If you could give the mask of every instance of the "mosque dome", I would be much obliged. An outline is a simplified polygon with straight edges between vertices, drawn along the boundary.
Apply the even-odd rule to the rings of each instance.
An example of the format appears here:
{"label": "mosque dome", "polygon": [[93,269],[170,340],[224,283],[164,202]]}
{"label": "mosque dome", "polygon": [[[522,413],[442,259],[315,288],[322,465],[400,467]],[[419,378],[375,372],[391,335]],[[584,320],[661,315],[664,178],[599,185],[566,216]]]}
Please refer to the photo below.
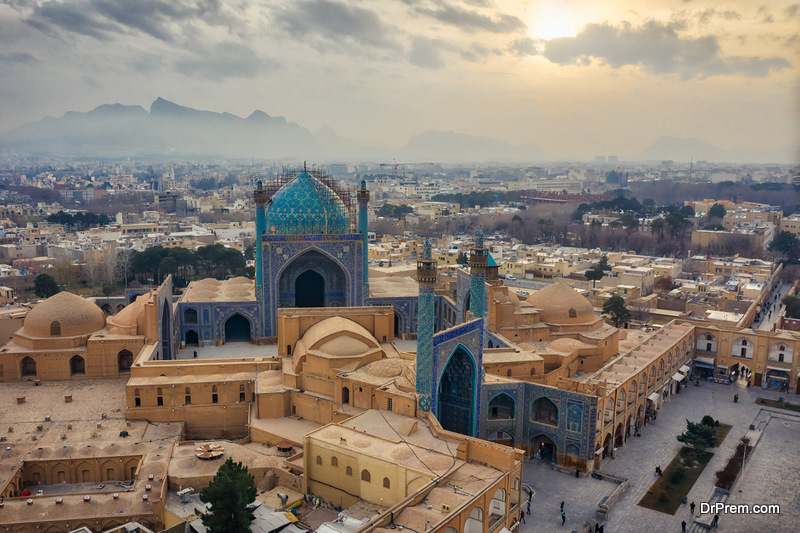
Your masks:
{"label": "mosque dome", "polygon": [[86,335],[104,328],[106,324],[104,313],[97,305],[81,297],[69,292],[60,292],[35,306],[27,315],[23,324],[23,332],[30,337],[68,337]]}
{"label": "mosque dome", "polygon": [[538,310],[542,322],[557,324],[581,324],[591,322],[596,319],[592,305],[588,300],[573,289],[560,283],[554,283],[530,295],[527,301]]}
{"label": "mosque dome", "polygon": [[267,233],[280,235],[301,234],[342,234],[348,231],[350,224],[350,215],[344,202],[330,187],[309,173],[304,171],[293,180],[283,186],[272,196],[266,215]]}

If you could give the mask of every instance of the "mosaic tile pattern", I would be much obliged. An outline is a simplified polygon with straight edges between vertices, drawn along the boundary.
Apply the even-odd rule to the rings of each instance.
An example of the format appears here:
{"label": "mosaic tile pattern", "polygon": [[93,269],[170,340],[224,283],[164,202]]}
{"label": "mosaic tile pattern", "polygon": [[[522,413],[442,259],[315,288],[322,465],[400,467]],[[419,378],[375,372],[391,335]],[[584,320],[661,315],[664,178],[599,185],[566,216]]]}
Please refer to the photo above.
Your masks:
{"label": "mosaic tile pattern", "polygon": [[427,412],[431,409],[432,400],[433,370],[433,347],[434,325],[435,318],[434,313],[434,288],[420,288],[418,300],[417,335],[417,360],[416,385],[419,407],[422,411]]}
{"label": "mosaic tile pattern", "polygon": [[266,215],[266,230],[269,234],[278,235],[343,234],[349,230],[350,218],[345,205],[339,197],[323,183],[309,173],[305,172],[285,185],[272,196]]}

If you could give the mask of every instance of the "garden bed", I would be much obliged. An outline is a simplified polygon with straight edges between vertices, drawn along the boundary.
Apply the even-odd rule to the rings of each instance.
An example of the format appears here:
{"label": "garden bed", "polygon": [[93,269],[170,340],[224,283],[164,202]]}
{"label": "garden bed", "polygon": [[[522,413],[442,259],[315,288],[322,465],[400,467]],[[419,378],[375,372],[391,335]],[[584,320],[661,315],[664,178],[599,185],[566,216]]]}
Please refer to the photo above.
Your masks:
{"label": "garden bed", "polygon": [[701,474],[712,457],[713,453],[701,451],[688,447],[683,447],[663,471],[663,476],[657,477],[646,495],[640,500],[639,505],[664,513],[673,515],[681,505],[685,497]]}
{"label": "garden bed", "polygon": [[731,425],[719,423],[715,428],[715,433],[714,437],[715,441],[715,447],[719,448],[729,432],[732,428]]}
{"label": "garden bed", "polygon": [[796,404],[788,402],[782,401],[772,400],[760,397],[756,399],[755,403],[759,405],[764,405],[776,408],[788,410],[798,412],[800,412],[800,404]]}
{"label": "garden bed", "polygon": [[754,446],[750,445],[750,441],[747,437],[743,437],[740,441],[733,456],[728,461],[724,469],[715,473],[716,479],[715,485],[723,490],[730,491],[736,481],[745,461],[751,457]]}

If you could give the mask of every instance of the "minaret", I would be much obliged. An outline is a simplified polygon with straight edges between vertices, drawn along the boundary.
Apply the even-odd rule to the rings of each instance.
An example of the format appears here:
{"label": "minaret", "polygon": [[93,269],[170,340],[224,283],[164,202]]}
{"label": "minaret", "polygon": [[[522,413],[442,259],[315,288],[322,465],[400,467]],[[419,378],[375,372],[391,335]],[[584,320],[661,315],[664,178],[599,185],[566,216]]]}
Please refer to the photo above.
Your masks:
{"label": "minaret", "polygon": [[488,262],[488,250],[484,248],[483,231],[477,230],[475,237],[475,244],[470,254],[469,262],[471,277],[470,308],[475,318],[483,318],[484,316],[486,271]]}
{"label": "minaret", "polygon": [[256,205],[256,237],[255,248],[256,266],[255,270],[256,286],[256,290],[259,291],[262,284],[262,249],[261,236],[266,232],[266,205],[269,199],[266,190],[263,189],[263,181],[257,180],[257,188],[254,192],[254,201]]}
{"label": "minaret", "polygon": [[365,298],[369,296],[368,252],[368,204],[370,195],[366,187],[366,180],[361,180],[361,188],[357,190],[357,199],[359,208],[358,217],[358,224],[359,230],[362,234],[363,238],[363,274],[364,294]]}
{"label": "minaret", "polygon": [[423,256],[417,263],[417,276],[419,287],[417,322],[416,390],[418,395],[418,406],[421,411],[430,412],[432,398],[433,364],[434,304],[434,288],[437,276],[437,265],[432,258],[430,241],[426,240],[423,245]]}

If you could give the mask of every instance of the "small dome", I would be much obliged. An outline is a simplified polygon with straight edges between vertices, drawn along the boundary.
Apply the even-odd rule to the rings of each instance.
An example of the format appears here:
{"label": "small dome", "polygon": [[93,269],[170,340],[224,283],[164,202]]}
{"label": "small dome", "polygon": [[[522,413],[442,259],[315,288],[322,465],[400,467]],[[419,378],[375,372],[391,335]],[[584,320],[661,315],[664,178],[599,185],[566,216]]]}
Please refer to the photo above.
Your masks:
{"label": "small dome", "polygon": [[592,305],[588,300],[573,289],[560,283],[554,283],[530,295],[527,301],[539,311],[542,322],[557,324],[579,324],[591,322],[596,319]]}
{"label": "small dome", "polygon": [[106,324],[104,312],[95,304],[81,297],[69,292],[60,292],[38,304],[28,313],[23,325],[24,334],[33,337],[69,337],[89,334],[104,328]]}
{"label": "small dome", "polygon": [[268,233],[280,235],[303,234],[342,234],[348,231],[350,223],[350,216],[342,199],[328,186],[307,172],[304,172],[282,187],[272,196],[266,215]]}
{"label": "small dome", "polygon": [[551,350],[563,353],[571,353],[575,351],[586,347],[583,343],[575,339],[569,338],[561,338],[556,340],[549,343],[547,347]]}

